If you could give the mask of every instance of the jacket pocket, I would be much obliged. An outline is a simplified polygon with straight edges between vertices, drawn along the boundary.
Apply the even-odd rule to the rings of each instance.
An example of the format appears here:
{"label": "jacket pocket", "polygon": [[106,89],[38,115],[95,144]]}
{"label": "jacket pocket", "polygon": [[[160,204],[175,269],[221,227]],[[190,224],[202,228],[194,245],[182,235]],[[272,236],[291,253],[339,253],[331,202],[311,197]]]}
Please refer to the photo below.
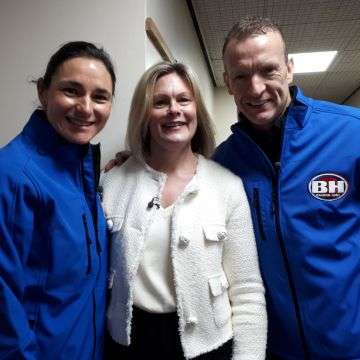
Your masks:
{"label": "jacket pocket", "polygon": [[36,331],[36,325],[37,321],[35,316],[29,316],[28,319],[29,328],[33,331]]}
{"label": "jacket pocket", "polygon": [[257,222],[259,235],[262,240],[266,240],[266,234],[263,220],[261,203],[260,198],[260,192],[258,188],[254,188],[253,191],[253,205],[255,210],[255,214]]}
{"label": "jacket pocket", "polygon": [[83,214],[82,217],[85,230],[86,242],[87,263],[87,267],[86,274],[88,275],[91,273],[92,269],[92,260],[91,247],[92,243],[90,235],[89,230],[87,219],[85,214]]}
{"label": "jacket pocket", "polygon": [[210,277],[208,281],[209,282],[210,294],[211,299],[210,299],[213,312],[214,320],[217,326],[220,327],[224,326],[229,320],[231,317],[231,308],[227,290],[229,286],[226,276],[224,272],[215,275]]}

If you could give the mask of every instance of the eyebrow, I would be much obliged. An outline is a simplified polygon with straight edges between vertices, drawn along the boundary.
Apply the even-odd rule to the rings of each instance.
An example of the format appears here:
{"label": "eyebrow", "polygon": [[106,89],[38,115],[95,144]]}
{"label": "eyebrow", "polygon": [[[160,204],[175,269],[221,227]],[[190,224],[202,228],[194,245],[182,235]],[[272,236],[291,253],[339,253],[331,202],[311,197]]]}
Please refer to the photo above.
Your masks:
{"label": "eyebrow", "polygon": [[[277,69],[279,68],[279,64],[277,62],[270,59],[269,60],[265,60],[259,64],[256,65],[255,68],[258,69],[270,68]],[[239,66],[234,69],[232,69],[229,71],[229,75],[231,76],[235,76],[239,74],[247,74],[252,72],[251,67],[249,72],[249,67],[245,65],[239,65],[244,67],[239,68]]]}

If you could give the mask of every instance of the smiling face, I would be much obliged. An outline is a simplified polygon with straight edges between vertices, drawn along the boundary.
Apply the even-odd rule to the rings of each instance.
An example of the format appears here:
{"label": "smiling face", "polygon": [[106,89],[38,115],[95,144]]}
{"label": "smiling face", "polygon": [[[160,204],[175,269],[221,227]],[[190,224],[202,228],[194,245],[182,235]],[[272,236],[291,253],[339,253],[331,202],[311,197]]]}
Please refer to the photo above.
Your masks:
{"label": "smiling face", "polygon": [[154,89],[152,106],[150,110],[148,126],[151,138],[150,145],[150,152],[161,149],[168,150],[173,150],[182,149],[187,147],[191,148],[191,141],[196,131],[197,125],[197,121],[196,106],[192,90],[186,82],[175,72],[160,77],[157,81]]}
{"label": "smiling face", "polygon": [[250,122],[253,126],[263,130],[270,128],[275,119],[282,115],[291,101],[289,86],[293,78],[293,62],[286,60],[283,40],[278,32],[270,31],[265,34],[251,36],[241,40],[232,39],[227,46],[224,56],[224,79],[230,94],[234,96],[235,102],[237,106],[238,112],[243,114]]}
{"label": "smiling face", "polygon": [[110,114],[112,105],[112,80],[110,75],[104,64],[100,61],[92,58],[77,57],[68,60],[61,64],[54,75],[51,80],[50,86],[47,88],[40,82],[38,89],[39,98],[48,120],[60,135],[71,143],[82,144],[88,143],[104,126]]}

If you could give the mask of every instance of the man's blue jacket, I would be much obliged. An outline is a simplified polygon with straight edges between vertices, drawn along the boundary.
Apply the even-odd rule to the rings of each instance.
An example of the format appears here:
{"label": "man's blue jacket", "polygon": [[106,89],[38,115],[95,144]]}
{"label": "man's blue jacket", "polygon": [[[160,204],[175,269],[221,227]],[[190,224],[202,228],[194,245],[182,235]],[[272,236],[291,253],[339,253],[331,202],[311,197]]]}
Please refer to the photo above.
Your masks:
{"label": "man's blue jacket", "polygon": [[107,259],[107,236],[104,218],[96,190],[94,164],[97,156],[95,149],[88,145],[82,146],[68,143],[57,134],[39,110],[34,113],[22,132],[0,152],[0,359],[48,360],[53,359],[79,360],[102,359],[104,330]]}
{"label": "man's blue jacket", "polygon": [[252,211],[262,275],[266,286],[269,323],[268,349],[270,353],[283,359],[312,359],[316,360],[347,359],[360,359],[360,110],[307,98],[295,87],[293,99],[283,125],[280,165],[275,168],[260,148],[240,128],[238,123],[232,126],[232,135],[218,147],[214,159],[243,179]]}

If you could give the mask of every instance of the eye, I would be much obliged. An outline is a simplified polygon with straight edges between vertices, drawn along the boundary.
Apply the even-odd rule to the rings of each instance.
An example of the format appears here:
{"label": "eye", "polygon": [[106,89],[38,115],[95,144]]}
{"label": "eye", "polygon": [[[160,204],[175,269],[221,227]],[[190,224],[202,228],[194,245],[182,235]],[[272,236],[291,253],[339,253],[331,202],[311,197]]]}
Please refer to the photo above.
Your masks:
{"label": "eye", "polygon": [[62,89],[63,93],[68,96],[72,97],[77,95],[78,93],[77,89],[73,87],[66,87]]}
{"label": "eye", "polygon": [[187,104],[191,102],[192,102],[192,98],[186,96],[182,96],[184,97],[181,97],[178,99],[179,103],[183,104]]}
{"label": "eye", "polygon": [[96,94],[93,96],[93,100],[96,102],[101,104],[106,103],[110,100],[110,96],[105,94]]}
{"label": "eye", "polygon": [[166,106],[167,104],[167,103],[166,99],[154,99],[153,106],[156,108],[162,108]]}
{"label": "eye", "polygon": [[234,76],[233,80],[236,81],[242,81],[246,78],[246,74],[244,73],[238,73]]}
{"label": "eye", "polygon": [[274,66],[271,66],[264,68],[262,72],[263,74],[263,75],[271,77],[272,76],[276,74],[277,72],[277,68],[273,67]]}

